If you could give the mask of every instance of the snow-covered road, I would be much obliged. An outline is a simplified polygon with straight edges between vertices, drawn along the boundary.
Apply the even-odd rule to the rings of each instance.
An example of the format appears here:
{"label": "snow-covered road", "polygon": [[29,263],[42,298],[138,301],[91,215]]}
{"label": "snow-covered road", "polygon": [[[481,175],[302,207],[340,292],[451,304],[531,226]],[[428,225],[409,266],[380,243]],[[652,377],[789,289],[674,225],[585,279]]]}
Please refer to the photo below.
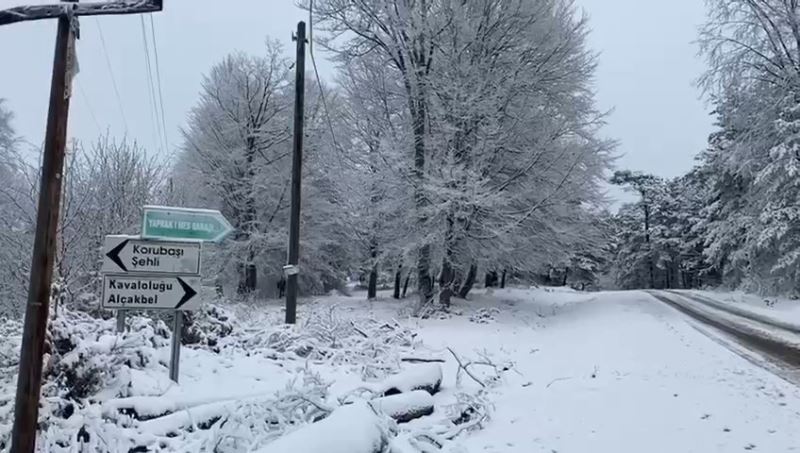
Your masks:
{"label": "snow-covered road", "polygon": [[642,292],[559,295],[507,289],[494,294],[503,308],[491,324],[474,324],[467,329],[452,320],[425,321],[423,332],[427,343],[448,344],[461,350],[483,348],[499,357],[514,361],[521,375],[507,374],[508,383],[497,392],[494,418],[487,428],[464,441],[471,451],[502,452],[701,452],[763,451],[773,453],[795,451],[800,447],[800,390],[735,353],[701,331],[686,316]]}

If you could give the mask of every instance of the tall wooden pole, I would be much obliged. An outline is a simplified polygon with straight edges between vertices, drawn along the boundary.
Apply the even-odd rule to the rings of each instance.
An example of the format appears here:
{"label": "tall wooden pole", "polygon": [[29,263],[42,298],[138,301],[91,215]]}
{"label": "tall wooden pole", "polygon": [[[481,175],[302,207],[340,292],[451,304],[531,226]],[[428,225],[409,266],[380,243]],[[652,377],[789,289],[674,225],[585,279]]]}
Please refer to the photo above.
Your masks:
{"label": "tall wooden pole", "polygon": [[36,228],[30,273],[30,280],[21,349],[11,449],[11,453],[34,453],[38,414],[38,405],[42,379],[42,363],[49,310],[54,259],[56,252],[56,239],[61,197],[62,177],[65,155],[70,88],[69,59],[74,60],[74,55],[70,56],[70,43],[73,38],[72,18],[62,15],[58,20],[51,88],[39,196]]}
{"label": "tall wooden pole", "polygon": [[297,267],[299,260],[300,221],[301,207],[301,192],[302,160],[304,125],[304,93],[305,71],[305,46],[306,42],[305,23],[301,21],[298,25],[295,39],[297,42],[295,96],[293,157],[292,168],[291,191],[291,206],[288,257],[289,273],[287,277],[286,304],[285,322],[293,325],[296,321],[296,314],[298,287],[298,280]]}

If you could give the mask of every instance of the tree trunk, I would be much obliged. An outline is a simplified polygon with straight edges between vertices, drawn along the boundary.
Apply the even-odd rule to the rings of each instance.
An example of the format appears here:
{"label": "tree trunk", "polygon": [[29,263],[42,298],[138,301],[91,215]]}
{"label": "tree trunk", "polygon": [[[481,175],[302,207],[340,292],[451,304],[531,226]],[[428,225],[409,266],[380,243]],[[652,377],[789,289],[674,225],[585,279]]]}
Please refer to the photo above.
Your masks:
{"label": "tree trunk", "polygon": [[497,271],[492,270],[494,271],[486,272],[485,277],[485,287],[488,288],[493,287],[497,287],[499,279],[499,277]]}
{"label": "tree trunk", "polygon": [[256,216],[255,201],[252,189],[253,181],[255,177],[255,171],[253,163],[256,150],[255,138],[252,135],[247,138],[246,164],[245,175],[242,182],[242,188],[245,194],[245,204],[242,221],[240,226],[243,232],[242,238],[247,244],[247,256],[246,261],[241,268],[240,282],[238,288],[238,293],[242,295],[250,294],[256,291],[257,283],[257,268],[255,264],[255,253],[250,243],[255,229]]}
{"label": "tree trunk", "polygon": [[[247,256],[247,262],[245,266],[245,289],[247,293],[254,293],[257,289],[257,267],[255,261],[255,254],[254,250],[250,249]],[[248,234],[248,240],[252,239],[251,238],[249,232]]]}
{"label": "tree trunk", "polygon": [[439,299],[440,305],[445,308],[449,308],[451,304],[451,298],[454,292],[453,287],[454,275],[454,271],[452,263],[452,259],[455,245],[455,235],[454,231],[455,217],[453,209],[448,212],[446,219],[446,226],[444,240],[444,255],[442,259],[442,265],[441,272],[439,276],[439,288],[440,286]]}
{"label": "tree trunk", "polygon": [[246,281],[245,285],[248,293],[252,293],[256,291],[257,287],[257,266],[251,262],[246,265]]}
{"label": "tree trunk", "polygon": [[[425,177],[426,151],[425,143],[427,106],[425,96],[420,85],[416,85],[416,92],[410,81],[406,78],[406,87],[409,97],[409,106],[411,115],[414,141],[414,198],[417,218],[416,223],[420,231],[424,231],[428,218],[424,211],[429,203],[425,193],[424,185]],[[433,298],[433,286],[430,274],[431,254],[431,244],[423,244],[418,251],[417,268],[419,298],[418,311]],[[418,78],[421,73],[416,73]]]}
{"label": "tree trunk", "polygon": [[501,279],[500,286],[501,289],[505,288],[506,284],[506,281],[507,271],[505,268],[502,273]]}
{"label": "tree trunk", "polygon": [[566,287],[568,283],[568,279],[569,267],[566,267],[564,273],[562,284],[563,287]]}
{"label": "tree trunk", "polygon": [[474,263],[472,263],[469,268],[467,275],[464,281],[459,290],[458,294],[460,298],[465,299],[471,290],[474,285],[476,279],[477,273],[477,265]]}
{"label": "tree trunk", "polygon": [[[649,206],[645,201],[644,205],[645,223],[645,240],[647,245],[648,251],[648,256],[649,278],[650,288],[655,288],[655,282],[654,267],[652,259],[652,250],[650,242],[650,217]],[[643,194],[643,200],[645,195]]]}
{"label": "tree trunk", "polygon": [[434,411],[434,401],[432,395],[424,390],[413,390],[415,391],[406,392],[374,399],[370,401],[370,404],[377,412],[382,413],[392,418],[398,423],[406,423],[410,421],[424,416],[431,415]]}
{"label": "tree trunk", "polygon": [[367,295],[369,300],[375,299],[377,296],[377,281],[378,273],[377,264],[372,267],[369,274],[368,287],[368,293]]}
{"label": "tree trunk", "polygon": [[402,267],[402,263],[398,268],[395,274],[394,285],[393,298],[396,299],[400,299],[401,289],[401,281]]}
{"label": "tree trunk", "polygon": [[407,293],[408,288],[411,275],[411,272],[409,272],[406,276],[403,287],[402,294],[402,298],[405,298]]}
{"label": "tree trunk", "polygon": [[248,253],[248,258],[247,262],[239,264],[239,273],[240,277],[236,292],[240,295],[249,295],[256,291],[257,283],[257,268],[253,261],[254,257],[252,252]]}
{"label": "tree trunk", "polygon": [[452,266],[448,258],[444,256],[442,263],[442,268],[439,281],[440,286],[439,301],[442,306],[446,308],[449,308],[451,304],[451,298],[453,294],[453,271]]}

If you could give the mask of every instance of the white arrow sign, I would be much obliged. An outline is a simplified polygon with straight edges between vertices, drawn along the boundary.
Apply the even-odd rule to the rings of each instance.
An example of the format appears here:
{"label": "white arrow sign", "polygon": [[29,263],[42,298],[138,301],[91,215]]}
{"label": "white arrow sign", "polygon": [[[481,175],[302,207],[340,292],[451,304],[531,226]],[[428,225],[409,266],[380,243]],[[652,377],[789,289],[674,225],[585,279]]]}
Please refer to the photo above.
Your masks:
{"label": "white arrow sign", "polygon": [[201,283],[199,277],[183,276],[146,276],[124,275],[104,275],[102,306],[107,309],[161,309],[194,310],[198,309],[201,301],[198,295]]}
{"label": "white arrow sign", "polygon": [[144,240],[135,236],[111,235],[105,238],[103,263],[101,271],[105,273],[186,274],[200,274],[201,244],[196,242],[177,242]]}

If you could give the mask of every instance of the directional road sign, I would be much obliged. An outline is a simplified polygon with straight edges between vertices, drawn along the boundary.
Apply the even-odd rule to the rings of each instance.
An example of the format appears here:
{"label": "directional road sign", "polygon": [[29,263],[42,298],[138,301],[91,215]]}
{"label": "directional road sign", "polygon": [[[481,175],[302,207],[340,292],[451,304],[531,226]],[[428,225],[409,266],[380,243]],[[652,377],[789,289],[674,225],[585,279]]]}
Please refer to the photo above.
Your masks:
{"label": "directional road sign", "polygon": [[103,308],[112,309],[160,309],[193,310],[198,309],[201,301],[198,293],[201,285],[200,278],[195,276],[153,276],[121,275],[105,274],[104,279],[102,302]]}
{"label": "directional road sign", "polygon": [[136,236],[116,235],[110,235],[105,238],[103,263],[101,271],[105,273],[186,274],[200,274],[201,244],[197,242],[183,242],[143,240]]}
{"label": "directional road sign", "polygon": [[213,210],[155,206],[144,206],[143,213],[142,237],[148,239],[155,239],[209,242],[219,242],[234,229],[219,211]]}

